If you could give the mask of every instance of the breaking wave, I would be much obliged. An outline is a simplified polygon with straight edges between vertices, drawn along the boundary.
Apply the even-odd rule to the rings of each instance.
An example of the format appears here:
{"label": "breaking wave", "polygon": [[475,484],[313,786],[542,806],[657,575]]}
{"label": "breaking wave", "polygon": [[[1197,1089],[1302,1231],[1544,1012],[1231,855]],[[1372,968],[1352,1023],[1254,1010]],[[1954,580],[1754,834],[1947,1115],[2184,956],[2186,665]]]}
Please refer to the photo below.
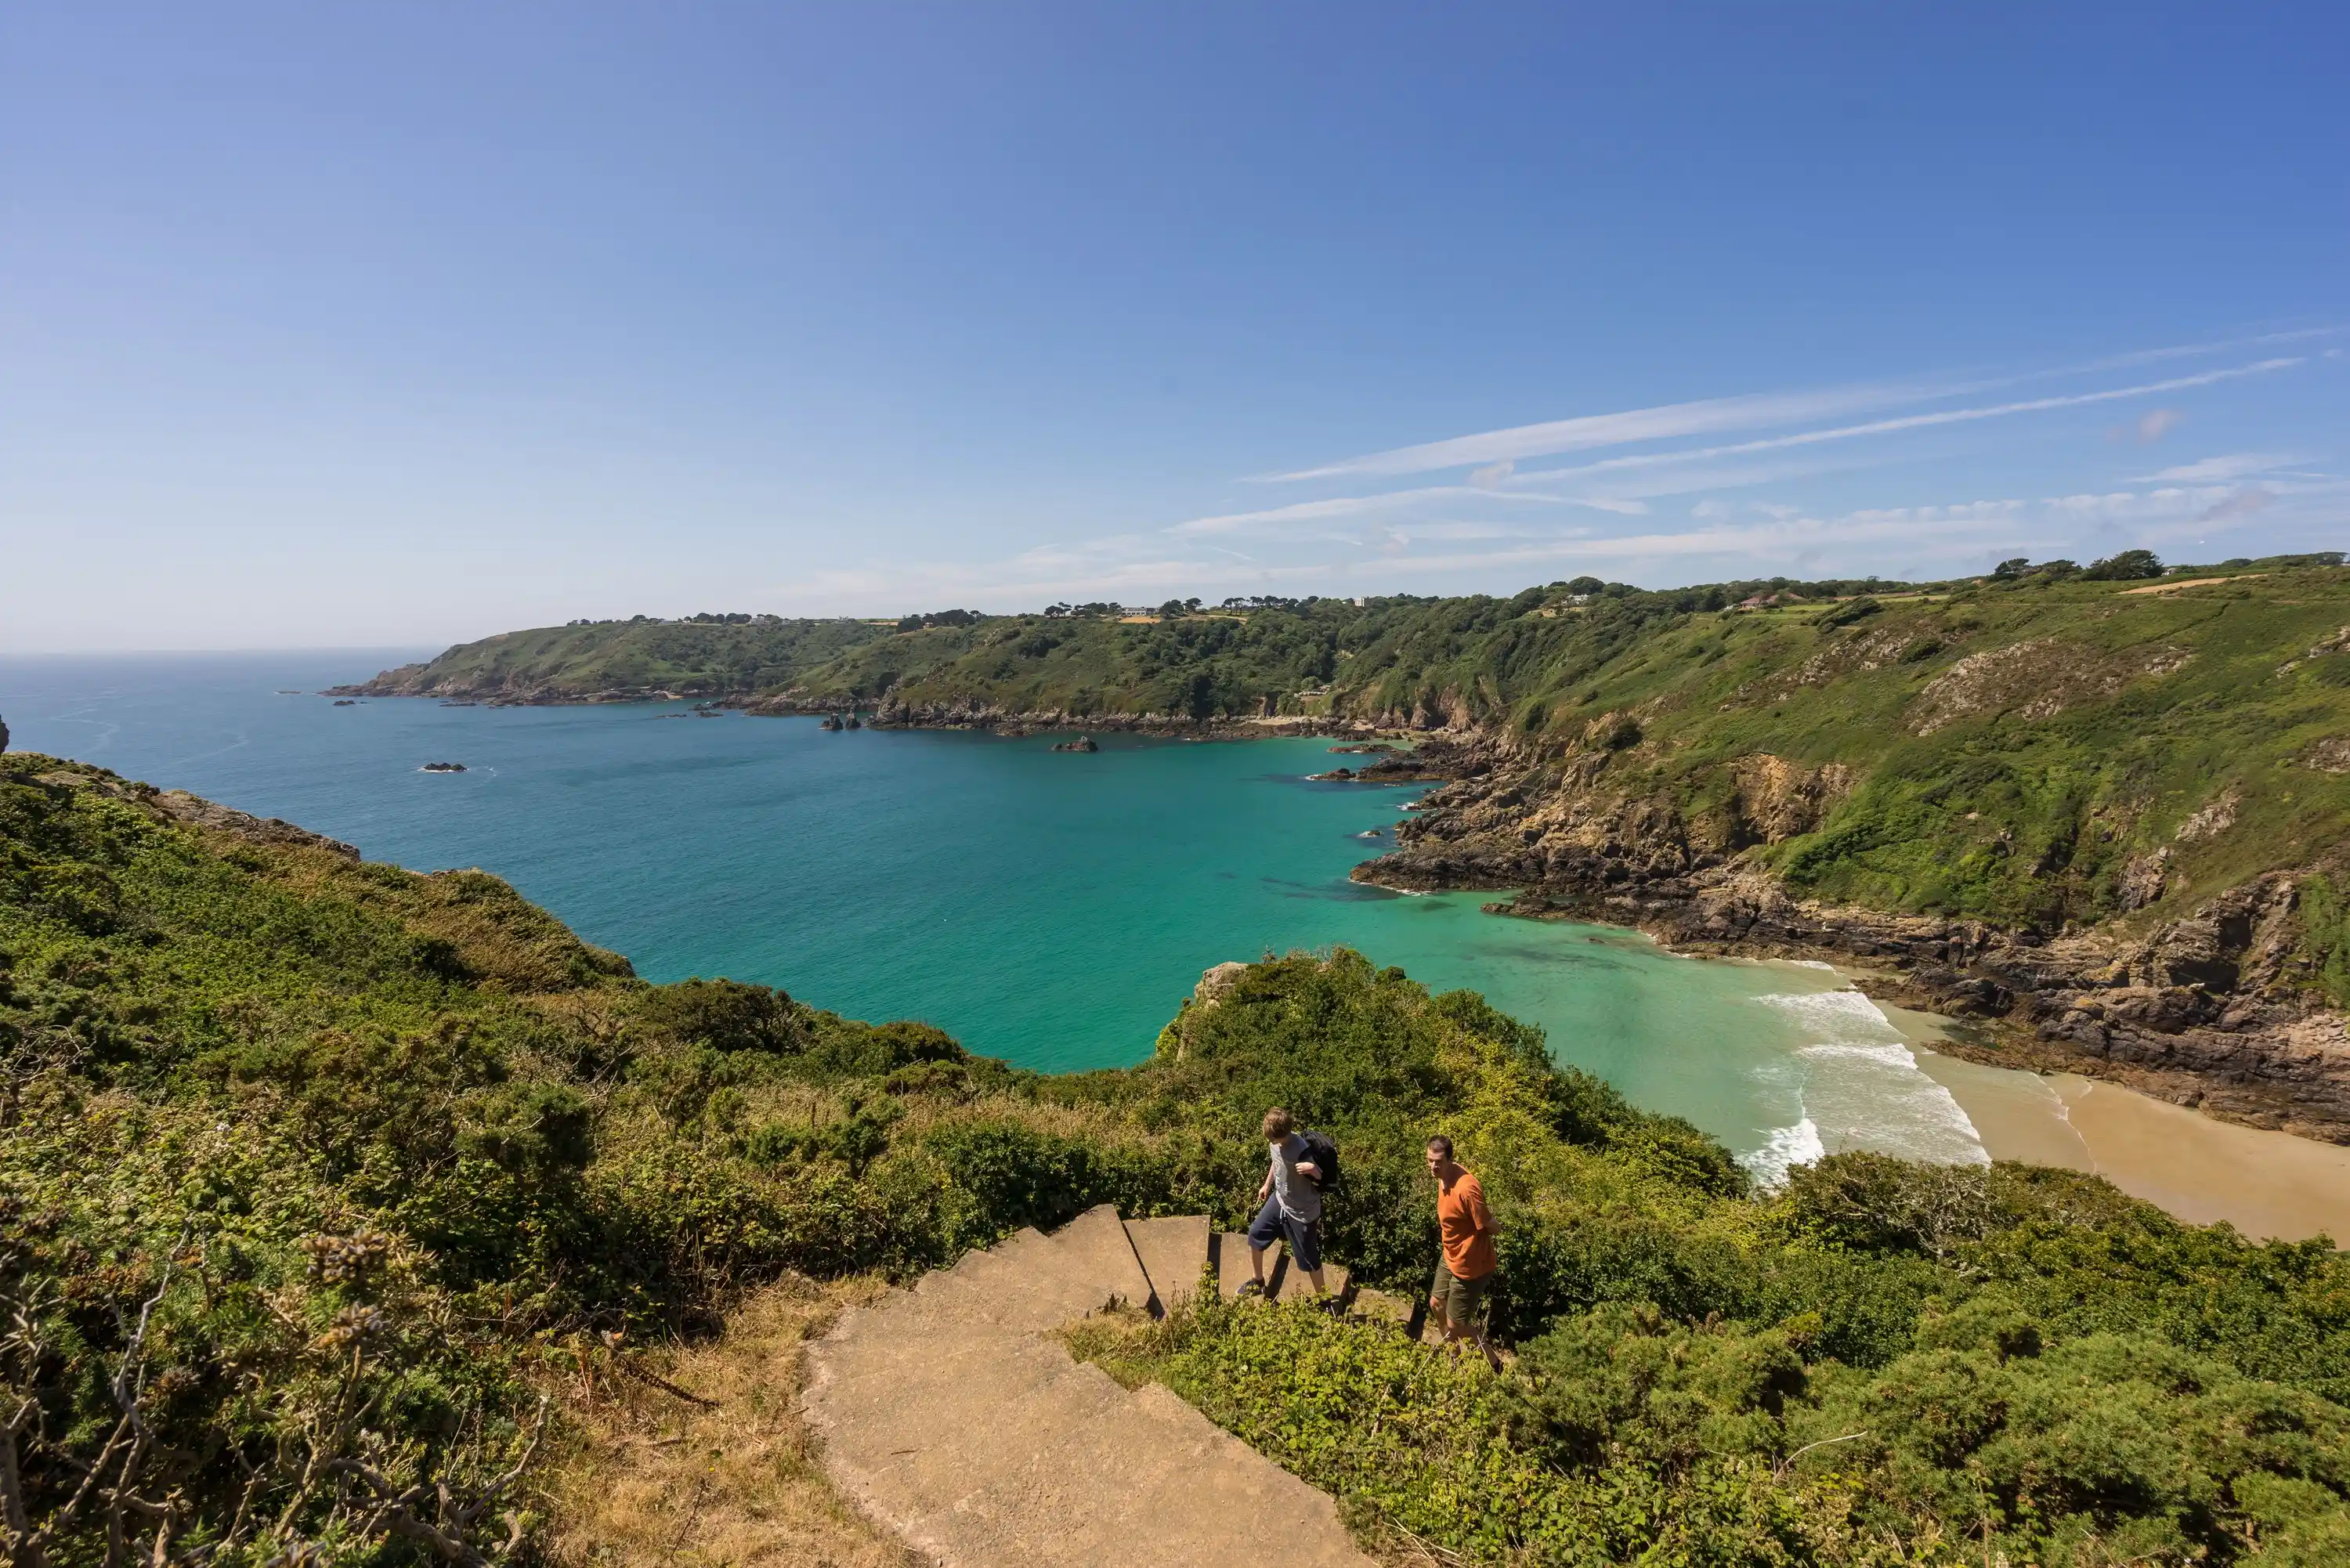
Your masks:
{"label": "breaking wave", "polygon": [[1970,1119],[1947,1089],[1918,1068],[1913,1054],[1875,1003],[1856,989],[1770,995],[1757,999],[1788,1017],[1801,1041],[1791,1056],[1800,1111],[1797,1122],[1770,1131],[1763,1145],[1741,1161],[1767,1187],[1783,1184],[1791,1167],[1849,1149],[1869,1149],[1909,1159],[1952,1164],[1989,1164],[1989,1158]]}

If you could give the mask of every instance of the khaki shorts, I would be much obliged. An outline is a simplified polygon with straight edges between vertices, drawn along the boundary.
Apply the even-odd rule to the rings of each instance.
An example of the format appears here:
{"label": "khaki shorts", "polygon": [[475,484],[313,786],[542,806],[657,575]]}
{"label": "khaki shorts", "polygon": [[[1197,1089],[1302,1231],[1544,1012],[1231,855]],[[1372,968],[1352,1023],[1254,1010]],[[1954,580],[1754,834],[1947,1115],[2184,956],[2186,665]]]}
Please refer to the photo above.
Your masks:
{"label": "khaki shorts", "polygon": [[1492,1272],[1473,1279],[1462,1279],[1452,1274],[1448,1266],[1440,1261],[1435,1271],[1430,1293],[1430,1312],[1440,1322],[1448,1320],[1455,1327],[1465,1330],[1478,1326],[1478,1319],[1493,1276]]}

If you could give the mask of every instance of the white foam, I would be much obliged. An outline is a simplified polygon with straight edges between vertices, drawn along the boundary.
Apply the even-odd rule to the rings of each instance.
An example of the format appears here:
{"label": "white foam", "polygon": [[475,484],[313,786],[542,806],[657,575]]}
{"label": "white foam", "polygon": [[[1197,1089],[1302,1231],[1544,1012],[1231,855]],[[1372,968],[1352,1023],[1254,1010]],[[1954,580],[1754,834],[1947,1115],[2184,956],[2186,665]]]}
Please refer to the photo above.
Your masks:
{"label": "white foam", "polygon": [[1813,1163],[1825,1157],[1826,1151],[1815,1123],[1806,1115],[1794,1125],[1772,1130],[1764,1146],[1741,1158],[1741,1161],[1759,1185],[1768,1189],[1783,1186],[1793,1167]]}
{"label": "white foam", "polygon": [[1815,1058],[1848,1058],[1869,1061],[1898,1068],[1916,1066],[1915,1057],[1906,1045],[1896,1044],[1883,1045],[1833,1043],[1825,1043],[1803,1047],[1797,1054]]}
{"label": "white foam", "polygon": [[[1791,1054],[1800,1075],[1804,1122],[1818,1150],[1808,1158],[1860,1147],[1907,1158],[1942,1163],[1987,1165],[1989,1158],[1973,1123],[1946,1087],[1921,1071],[1902,1037],[1872,1001],[1855,988],[1838,991],[1767,995],[1758,999],[1790,1017],[1805,1039]],[[1785,1165],[1804,1163],[1799,1158],[1780,1162],[1782,1133],[1774,1133],[1766,1147],[1750,1158],[1750,1168],[1768,1185],[1774,1163],[1783,1180]]]}
{"label": "white foam", "polygon": [[1899,1040],[1899,1036],[1872,1001],[1855,988],[1841,991],[1763,995],[1757,1000],[1795,1016],[1805,1027],[1826,1034],[1830,1040]]}

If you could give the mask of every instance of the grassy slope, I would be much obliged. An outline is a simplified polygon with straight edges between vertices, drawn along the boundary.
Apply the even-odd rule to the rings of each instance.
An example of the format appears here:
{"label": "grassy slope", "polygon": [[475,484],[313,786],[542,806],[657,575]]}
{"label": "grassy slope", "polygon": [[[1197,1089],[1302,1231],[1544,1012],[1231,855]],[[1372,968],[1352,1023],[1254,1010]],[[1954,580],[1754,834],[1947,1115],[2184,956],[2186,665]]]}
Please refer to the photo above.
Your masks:
{"label": "grassy slope", "polygon": [[[1214,1005],[1187,1004],[1142,1067],[1050,1080],[1007,1070],[915,1023],[869,1028],[725,981],[649,987],[481,873],[419,876],[307,845],[176,826],[144,788],[51,758],[0,757],[0,1291],[12,1315],[0,1354],[32,1561],[99,1562],[115,1521],[220,1562],[429,1555],[425,1532],[463,1532],[484,1553],[551,1507],[556,1545],[652,1527],[622,1483],[628,1414],[581,1403],[639,1361],[638,1341],[700,1332],[766,1281],[916,1272],[1024,1223],[1054,1224],[1094,1202],[1239,1220],[1254,1190],[1257,1114],[1279,1100],[1340,1139],[1350,1174],[1331,1221],[1333,1251],[1370,1281],[1416,1283],[1432,1254],[1419,1139],[1441,1127],[1485,1176],[1507,1226],[1497,1325],[1525,1348],[1520,1376],[1498,1386],[1362,1328],[1274,1312],[1194,1323],[1139,1354],[1221,1418],[1348,1501],[1376,1532],[1400,1526],[1477,1561],[1599,1562],[1664,1534],[1691,1561],[1866,1562],[1991,1532],[2012,1561],[2240,1558],[2256,1537],[2319,1561],[2345,1537],[2350,1268],[2323,1244],[2258,1246],[2173,1222],[2092,1179],[2057,1172],[1935,1172],[1850,1156],[1760,1202],[1717,1145],[1546,1062],[1540,1037],[1462,992],[1439,997],[1348,952],[1259,964]],[[556,1481],[507,1481],[552,1396]],[[822,1503],[780,1470],[775,1505],[821,1531]],[[1796,1450],[1861,1426],[1871,1439]]]}
{"label": "grassy slope", "polygon": [[1808,769],[1841,765],[1853,785],[1817,826],[1761,855],[1801,891],[1885,908],[1966,914],[2051,929],[2126,911],[2122,876],[2135,858],[2167,850],[2155,919],[2267,869],[2331,861],[2350,830],[2350,775],[2303,765],[2350,727],[2350,651],[2322,651],[2350,622],[2350,569],[2306,566],[2151,595],[2138,584],[2041,581],[1875,600],[1877,611],[1837,625],[1849,609],[1829,602],[1751,612],[1683,609],[1672,595],[1601,596],[1582,606],[1478,599],[1328,607],[1151,625],[1019,621],[889,637],[808,674],[806,691],[869,698],[892,688],[910,703],[976,698],[1014,710],[1254,713],[1263,702],[1379,719],[1449,718],[1473,722],[1552,761],[1549,788],[1607,755],[1606,790],[1669,805],[1702,847],[1736,851],[1752,836],[1733,815],[1740,761],[1763,753]]}
{"label": "grassy slope", "polygon": [[810,669],[889,630],[857,620],[774,620],[748,625],[652,621],[604,623],[515,631],[452,648],[430,661],[383,672],[369,685],[385,694],[487,697],[506,695],[551,700],[587,698],[602,692],[668,690],[690,696],[714,697],[779,688]]}
{"label": "grassy slope", "polygon": [[2129,594],[2124,585],[2025,586],[1898,603],[1844,628],[1824,628],[1819,609],[1692,619],[1663,628],[1590,678],[1570,711],[1636,714],[1643,742],[1610,763],[1609,789],[1667,800],[1719,845],[1736,846],[1727,815],[1738,759],[1762,752],[1808,766],[1844,764],[1856,784],[1816,827],[1762,854],[1798,889],[1879,907],[1969,914],[2049,928],[2122,912],[2121,874],[2137,856],[2167,849],[2166,909],[2177,909],[2264,870],[2333,858],[2350,827],[2350,777],[2302,765],[2322,741],[2350,727],[2350,654],[2309,654],[2350,624],[2350,571],[2314,568],[2160,595]]}
{"label": "grassy slope", "polygon": [[[2350,726],[2350,652],[2311,653],[2350,624],[2350,569],[2264,564],[2259,574],[2173,592],[2135,593],[2137,584],[2031,580],[1876,599],[1878,612],[1855,619],[1831,600],[1751,612],[1720,608],[1757,584],[1652,594],[1613,587],[1573,604],[1557,586],[1501,599],[1336,601],[1150,624],[1014,616],[903,634],[840,621],[758,626],[606,626],[519,633],[451,650],[419,676],[472,689],[667,687],[698,692],[793,691],[809,698],[989,702],[1007,711],[1224,715],[1324,711],[1389,722],[1468,722],[1554,759],[1554,785],[1578,756],[1608,753],[1607,789],[1671,806],[1702,847],[1742,848],[1736,763],[1756,753],[1850,769],[1855,786],[1815,827],[1761,856],[1802,891],[1881,907],[1969,914],[2049,929],[2124,911],[2120,878],[2134,858],[2168,847],[2167,910],[2264,870],[2328,861],[2350,825],[2350,775],[2295,765]],[[2233,823],[2179,835],[2191,817],[2225,796]]]}

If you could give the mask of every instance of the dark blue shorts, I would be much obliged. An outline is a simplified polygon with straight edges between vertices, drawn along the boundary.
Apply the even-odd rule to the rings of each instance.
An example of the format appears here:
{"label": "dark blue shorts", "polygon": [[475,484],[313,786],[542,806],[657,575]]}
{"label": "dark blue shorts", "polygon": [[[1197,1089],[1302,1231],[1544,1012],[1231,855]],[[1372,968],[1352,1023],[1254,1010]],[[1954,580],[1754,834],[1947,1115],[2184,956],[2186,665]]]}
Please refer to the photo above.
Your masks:
{"label": "dark blue shorts", "polygon": [[1311,1273],[1322,1267],[1318,1220],[1304,1221],[1290,1217],[1282,1210],[1277,1195],[1267,1199],[1246,1234],[1253,1248],[1268,1248],[1285,1236],[1296,1266]]}

